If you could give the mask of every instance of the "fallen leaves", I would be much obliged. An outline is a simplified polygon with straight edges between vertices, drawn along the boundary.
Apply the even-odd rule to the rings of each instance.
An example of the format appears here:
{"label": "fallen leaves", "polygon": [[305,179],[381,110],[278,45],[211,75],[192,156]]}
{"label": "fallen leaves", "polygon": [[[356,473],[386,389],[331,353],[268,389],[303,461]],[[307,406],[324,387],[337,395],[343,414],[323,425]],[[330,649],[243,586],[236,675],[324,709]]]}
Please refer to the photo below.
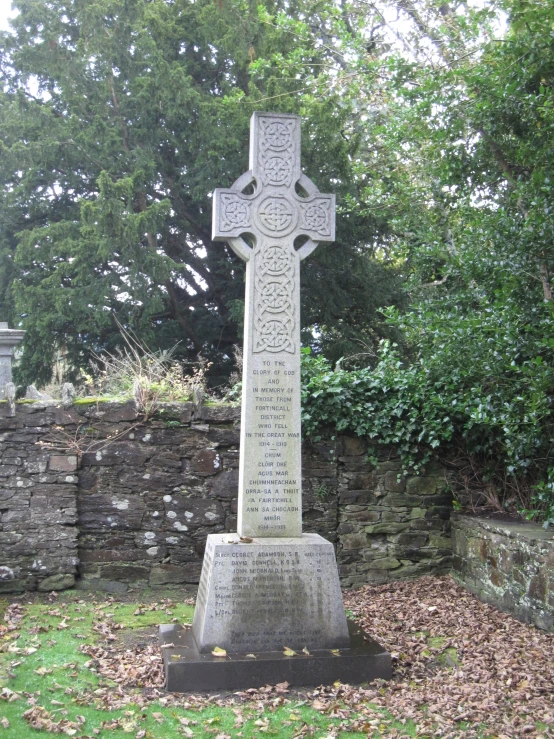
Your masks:
{"label": "fallen leaves", "polygon": [[225,657],[228,655],[227,654],[226,650],[217,646],[216,646],[211,652],[213,656],[218,657]]}
{"label": "fallen leaves", "polygon": [[[100,643],[75,645],[89,659],[84,665],[77,659],[59,666],[76,681],[64,691],[69,698],[57,694],[46,708],[39,705],[50,692],[61,689],[38,657],[56,642],[36,635],[47,630],[37,619],[27,632],[36,636],[25,642],[24,609],[17,604],[10,606],[0,629],[4,652],[15,652],[18,656],[3,655],[14,670],[27,655],[31,656],[36,674],[43,678],[43,694],[18,693],[6,687],[0,689],[0,702],[21,701],[27,723],[34,728],[81,738],[85,730],[79,717],[61,716],[73,702],[108,711],[123,709],[126,716],[105,721],[100,729],[88,729],[88,734],[99,736],[116,729],[137,739],[149,739],[150,733],[141,722],[146,715],[159,724],[182,709],[195,711],[199,722],[179,715],[179,735],[190,737],[201,734],[227,738],[216,720],[202,718],[204,708],[231,707],[236,718],[233,736],[251,735],[272,735],[277,728],[270,715],[281,706],[287,708],[283,725],[290,725],[290,736],[299,739],[332,739],[354,733],[401,738],[409,735],[471,738],[495,736],[499,739],[554,736],[554,709],[552,703],[554,679],[554,636],[523,624],[483,603],[455,584],[450,577],[428,577],[412,582],[396,582],[345,593],[345,604],[368,634],[392,652],[394,672],[393,679],[362,687],[336,683],[314,689],[291,689],[287,683],[250,689],[231,694],[165,694],[162,654],[153,632],[130,649],[110,611],[118,609],[113,600],[94,606],[93,632]],[[140,616],[152,610],[160,611],[161,622],[173,604],[165,601],[155,604],[135,604],[129,612]],[[56,622],[71,624],[78,619],[51,606],[51,633],[56,634]],[[305,720],[299,709],[304,705],[321,714],[321,728]],[[89,669],[102,682],[96,687],[83,689],[81,679]],[[283,654],[301,659],[310,652],[283,646]],[[6,728],[0,713],[0,728]],[[544,725],[538,732],[535,721]]]}
{"label": "fallen leaves", "polygon": [[104,647],[94,645],[81,645],[80,651],[93,659],[84,664],[89,669],[99,672],[102,676],[128,688],[139,687],[163,687],[164,683],[163,664],[161,653],[158,644],[154,643],[146,646],[122,650],[116,646]]}
{"label": "fallen leaves", "polygon": [[22,696],[18,693],[14,691],[7,687],[3,687],[0,693],[0,699],[4,700],[8,702],[13,702],[17,700],[21,699]]}
{"label": "fallen leaves", "polygon": [[57,720],[53,717],[53,713],[49,713],[43,706],[34,706],[23,713],[23,717],[30,727],[38,731],[42,731],[59,734],[65,734],[68,736],[74,736],[81,731],[82,726],[85,722],[84,716],[78,716],[75,722],[69,720],[63,717]]}
{"label": "fallen leaves", "polygon": [[51,669],[47,669],[42,666],[33,671],[38,675],[41,677],[52,674],[52,670]]}
{"label": "fallen leaves", "polygon": [[397,582],[379,586],[368,586],[345,594],[345,604],[368,633],[393,654],[394,677],[391,682],[371,691],[371,700],[397,719],[414,719],[423,733],[440,730],[444,735],[459,736],[460,724],[467,722],[470,726],[464,729],[464,738],[478,736],[480,723],[498,737],[514,737],[528,735],[528,726],[537,721],[546,723],[554,733],[554,712],[551,707],[554,681],[554,636],[522,623],[479,600],[447,577],[424,577],[412,582]]}
{"label": "fallen leaves", "polygon": [[327,703],[324,702],[318,699],[317,699],[313,701],[311,705],[314,710],[322,711],[322,712],[326,710],[327,708]]}

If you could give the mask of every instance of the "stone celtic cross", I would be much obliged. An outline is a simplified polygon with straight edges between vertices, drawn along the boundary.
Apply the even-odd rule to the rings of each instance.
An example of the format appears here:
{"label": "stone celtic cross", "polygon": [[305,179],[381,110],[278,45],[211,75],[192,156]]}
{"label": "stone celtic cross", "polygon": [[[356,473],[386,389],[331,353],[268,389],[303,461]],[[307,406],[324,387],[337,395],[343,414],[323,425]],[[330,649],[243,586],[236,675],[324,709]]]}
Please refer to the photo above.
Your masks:
{"label": "stone celtic cross", "polygon": [[[299,537],[301,532],[300,347],[300,262],[322,242],[334,242],[335,218],[335,195],[321,193],[300,168],[300,116],[254,113],[251,121],[250,170],[237,179],[231,188],[214,190],[213,240],[228,242],[237,255],[247,262],[246,281],[242,415],[239,481],[238,532],[241,536],[272,537]],[[303,243],[295,249],[295,241],[304,236]]]}
{"label": "stone celtic cross", "polygon": [[314,184],[300,172],[300,118],[295,116],[255,112],[251,124],[250,169],[229,188],[214,191],[213,239],[228,241],[236,253],[247,262],[238,514],[237,533],[208,534],[192,627],[189,631],[176,624],[159,626],[168,690],[236,690],[283,681],[296,685],[316,685],[391,677],[390,655],[361,633],[352,643],[343,603],[333,544],[316,533],[302,533],[300,379],[300,262],[321,242],[334,240],[334,196],[319,193]]}

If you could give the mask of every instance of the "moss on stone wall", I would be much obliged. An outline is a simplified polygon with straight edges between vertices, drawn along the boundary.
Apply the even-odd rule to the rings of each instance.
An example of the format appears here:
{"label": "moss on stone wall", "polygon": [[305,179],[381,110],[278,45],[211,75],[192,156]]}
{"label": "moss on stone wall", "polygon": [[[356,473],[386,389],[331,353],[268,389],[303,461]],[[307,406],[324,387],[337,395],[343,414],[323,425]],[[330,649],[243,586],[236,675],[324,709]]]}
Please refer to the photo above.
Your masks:
{"label": "moss on stone wall", "polygon": [[453,535],[454,573],[455,579],[477,595],[482,600],[512,614],[526,623],[532,623],[543,629],[554,631],[554,538],[551,530],[526,522],[511,522],[497,519],[458,514],[453,515]]}

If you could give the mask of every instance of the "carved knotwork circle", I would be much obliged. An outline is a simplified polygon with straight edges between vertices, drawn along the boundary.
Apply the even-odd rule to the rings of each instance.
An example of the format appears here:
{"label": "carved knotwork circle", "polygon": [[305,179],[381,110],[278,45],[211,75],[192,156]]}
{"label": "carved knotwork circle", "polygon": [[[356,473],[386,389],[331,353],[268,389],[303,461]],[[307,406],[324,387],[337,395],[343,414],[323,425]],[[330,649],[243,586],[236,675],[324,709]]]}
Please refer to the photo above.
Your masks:
{"label": "carved knotwork circle", "polygon": [[278,186],[290,184],[292,173],[292,160],[290,156],[286,157],[274,155],[265,159],[263,166],[262,177],[264,184]]}
{"label": "carved knotwork circle", "polygon": [[266,124],[264,128],[264,143],[266,147],[276,151],[281,151],[286,149],[291,145],[292,127],[290,122],[273,121]]}
{"label": "carved knotwork circle", "polygon": [[292,255],[289,249],[282,247],[284,246],[275,245],[264,248],[263,261],[260,267],[260,274],[267,274],[271,276],[279,276],[286,273],[292,267]]}
{"label": "carved knotwork circle", "polygon": [[288,285],[281,282],[274,281],[265,283],[262,287],[260,296],[265,310],[271,313],[279,313],[290,307],[291,301],[291,293]]}
{"label": "carved knotwork circle", "polygon": [[258,346],[254,351],[259,351],[282,352],[280,351],[294,352],[294,343],[292,339],[292,334],[294,327],[294,318],[290,315],[285,315],[275,319],[269,316],[262,318],[257,325],[257,334]]}
{"label": "carved knotwork circle", "polygon": [[297,217],[294,209],[290,202],[284,197],[270,196],[263,200],[258,209],[257,216],[261,230],[270,235],[277,235],[282,236],[287,234],[295,227]]}
{"label": "carved knotwork circle", "polygon": [[249,222],[249,204],[238,200],[230,200],[225,203],[224,212],[224,219],[229,225],[236,227],[247,226]]}
{"label": "carved knotwork circle", "polygon": [[309,228],[318,231],[326,231],[328,228],[328,209],[320,204],[316,203],[306,207],[304,214],[304,221]]}

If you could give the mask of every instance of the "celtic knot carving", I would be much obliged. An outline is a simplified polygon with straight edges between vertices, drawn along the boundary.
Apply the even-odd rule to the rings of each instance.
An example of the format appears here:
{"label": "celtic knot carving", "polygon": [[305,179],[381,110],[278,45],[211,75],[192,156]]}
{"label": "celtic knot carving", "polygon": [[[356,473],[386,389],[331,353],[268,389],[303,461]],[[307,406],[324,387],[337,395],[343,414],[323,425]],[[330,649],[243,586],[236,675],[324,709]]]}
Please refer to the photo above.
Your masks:
{"label": "celtic knot carving", "polygon": [[330,235],[330,202],[327,200],[321,200],[316,202],[303,206],[302,215],[303,226],[322,235]]}
{"label": "celtic knot carving", "polygon": [[293,133],[294,121],[270,120],[261,119],[262,128],[259,146],[259,162],[262,181],[263,185],[290,186],[292,180],[294,163],[295,149]]}
{"label": "celtic knot carving", "polygon": [[250,226],[250,208],[251,204],[238,196],[227,194],[222,195],[222,204],[220,224],[221,231],[231,231],[238,228]]}
{"label": "celtic knot carving", "polygon": [[272,156],[267,158],[263,164],[262,175],[262,180],[265,185],[289,186],[291,181],[292,171],[292,158],[287,159],[281,156]]}
{"label": "celtic knot carving", "polygon": [[256,270],[256,295],[254,307],[254,339],[253,352],[295,352],[295,343],[293,337],[295,325],[294,306],[294,284],[295,268],[293,255],[287,247],[276,245],[268,245],[257,255]]}
{"label": "celtic knot carving", "polygon": [[284,235],[294,226],[296,222],[294,210],[291,204],[286,198],[278,197],[267,197],[260,205],[257,212],[257,216],[261,227],[266,233],[280,235]]}

